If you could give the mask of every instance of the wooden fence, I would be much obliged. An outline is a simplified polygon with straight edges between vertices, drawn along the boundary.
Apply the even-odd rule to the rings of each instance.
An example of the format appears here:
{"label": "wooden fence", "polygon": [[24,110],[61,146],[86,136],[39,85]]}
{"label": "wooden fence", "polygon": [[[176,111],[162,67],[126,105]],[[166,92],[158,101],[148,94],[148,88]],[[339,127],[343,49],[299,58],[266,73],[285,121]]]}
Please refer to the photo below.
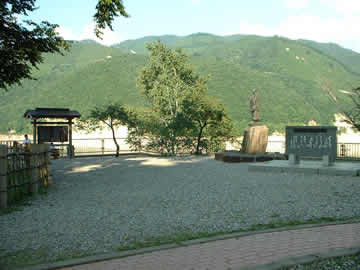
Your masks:
{"label": "wooden fence", "polygon": [[49,155],[49,146],[41,144],[30,144],[27,150],[19,146],[10,147],[6,145],[0,145],[0,208],[4,209],[8,207],[8,205],[21,199],[26,195],[34,195],[38,193],[40,189],[50,184]]}

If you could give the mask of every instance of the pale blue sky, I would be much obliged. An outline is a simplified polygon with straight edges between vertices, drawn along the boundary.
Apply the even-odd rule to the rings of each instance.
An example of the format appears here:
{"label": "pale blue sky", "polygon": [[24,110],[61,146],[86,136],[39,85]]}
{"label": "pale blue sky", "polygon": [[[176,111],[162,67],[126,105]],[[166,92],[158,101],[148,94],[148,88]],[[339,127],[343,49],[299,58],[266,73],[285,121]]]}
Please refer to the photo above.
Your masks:
{"label": "pale blue sky", "polygon": [[[360,52],[360,4],[360,0],[254,0],[250,1],[236,0],[142,0],[124,0],[123,2],[131,18],[116,18],[114,24],[114,32],[106,31],[102,43],[108,45],[128,39],[133,39],[151,35],[162,35],[166,34],[185,35],[200,32],[205,32],[219,35],[240,34],[252,34],[268,36],[279,35],[294,39],[302,38],[325,42],[333,42],[350,49]],[[37,0],[36,5],[40,8],[35,12],[31,14],[31,18],[37,21],[46,20],[60,25],[59,32],[67,39],[76,39],[95,38],[93,34],[93,17],[97,0]]]}

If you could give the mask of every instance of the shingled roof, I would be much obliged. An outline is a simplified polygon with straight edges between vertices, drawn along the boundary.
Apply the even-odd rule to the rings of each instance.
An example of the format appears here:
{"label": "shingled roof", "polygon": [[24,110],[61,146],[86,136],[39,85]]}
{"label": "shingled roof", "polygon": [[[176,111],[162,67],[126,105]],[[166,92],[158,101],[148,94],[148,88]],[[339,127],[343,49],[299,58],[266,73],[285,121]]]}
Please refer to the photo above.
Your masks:
{"label": "shingled roof", "polygon": [[67,109],[69,108],[37,108],[34,110],[28,110],[24,113],[24,117],[27,118],[36,118],[34,119],[41,118],[64,118],[68,119],[77,118],[81,117],[81,115],[78,111]]}

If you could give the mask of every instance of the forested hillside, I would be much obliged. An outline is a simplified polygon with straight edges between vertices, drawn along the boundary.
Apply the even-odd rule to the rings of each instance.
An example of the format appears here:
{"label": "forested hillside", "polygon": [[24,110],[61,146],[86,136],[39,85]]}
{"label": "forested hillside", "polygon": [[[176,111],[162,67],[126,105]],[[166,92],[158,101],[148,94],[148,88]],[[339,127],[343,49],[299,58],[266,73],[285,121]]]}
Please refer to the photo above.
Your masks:
{"label": "forested hillside", "polygon": [[349,104],[349,91],[360,84],[360,67],[356,59],[360,59],[360,55],[354,52],[333,44],[322,44],[310,41],[296,41],[278,37],[266,37],[238,35],[223,37],[200,33],[184,37],[173,36],[147,37],[141,39],[125,41],[112,47],[105,47],[93,41],[74,42],[71,51],[64,56],[58,55],[47,55],[39,70],[34,70],[37,81],[24,80],[23,85],[10,88],[8,92],[0,92],[0,132],[5,132],[12,128],[19,132],[29,129],[31,121],[21,118],[25,110],[37,107],[67,107],[77,110],[85,116],[93,106],[115,101],[134,106],[146,106],[145,100],[136,86],[136,77],[146,62],[148,55],[144,46],[151,41],[160,40],[173,48],[183,48],[199,73],[210,76],[209,83],[209,94],[221,100],[232,117],[239,133],[249,124],[248,98],[253,88],[257,88],[261,98],[261,117],[271,130],[283,131],[285,125],[300,125],[312,120],[324,125],[331,124],[335,113]]}
{"label": "forested hillside", "polygon": [[353,51],[352,50],[344,49],[338,45],[333,43],[319,43],[312,41],[306,40],[301,41],[308,46],[316,50],[321,53],[323,53],[327,56],[331,57],[335,60],[344,65],[348,70],[360,75],[360,54]]}

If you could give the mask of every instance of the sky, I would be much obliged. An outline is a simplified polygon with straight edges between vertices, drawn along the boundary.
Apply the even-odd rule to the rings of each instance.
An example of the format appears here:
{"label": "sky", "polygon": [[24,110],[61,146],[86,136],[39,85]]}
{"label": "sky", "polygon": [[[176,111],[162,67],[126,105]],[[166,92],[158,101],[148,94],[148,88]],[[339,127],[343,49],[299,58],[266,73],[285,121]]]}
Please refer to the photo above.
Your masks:
{"label": "sky", "polygon": [[322,42],[332,42],[360,53],[360,0],[253,0],[249,1],[239,0],[123,0],[126,10],[131,16],[130,18],[117,17],[113,24],[114,31],[105,30],[103,40],[97,40],[93,32],[94,26],[93,17],[98,0],[37,0],[36,5],[39,9],[29,14],[30,18],[37,22],[45,20],[59,25],[58,33],[66,39],[76,40],[93,39],[105,45],[111,45],[129,39],[135,39],[147,36],[162,35],[169,34],[182,36],[201,32],[219,35],[248,34],[267,36],[277,35],[293,39],[307,39]]}

